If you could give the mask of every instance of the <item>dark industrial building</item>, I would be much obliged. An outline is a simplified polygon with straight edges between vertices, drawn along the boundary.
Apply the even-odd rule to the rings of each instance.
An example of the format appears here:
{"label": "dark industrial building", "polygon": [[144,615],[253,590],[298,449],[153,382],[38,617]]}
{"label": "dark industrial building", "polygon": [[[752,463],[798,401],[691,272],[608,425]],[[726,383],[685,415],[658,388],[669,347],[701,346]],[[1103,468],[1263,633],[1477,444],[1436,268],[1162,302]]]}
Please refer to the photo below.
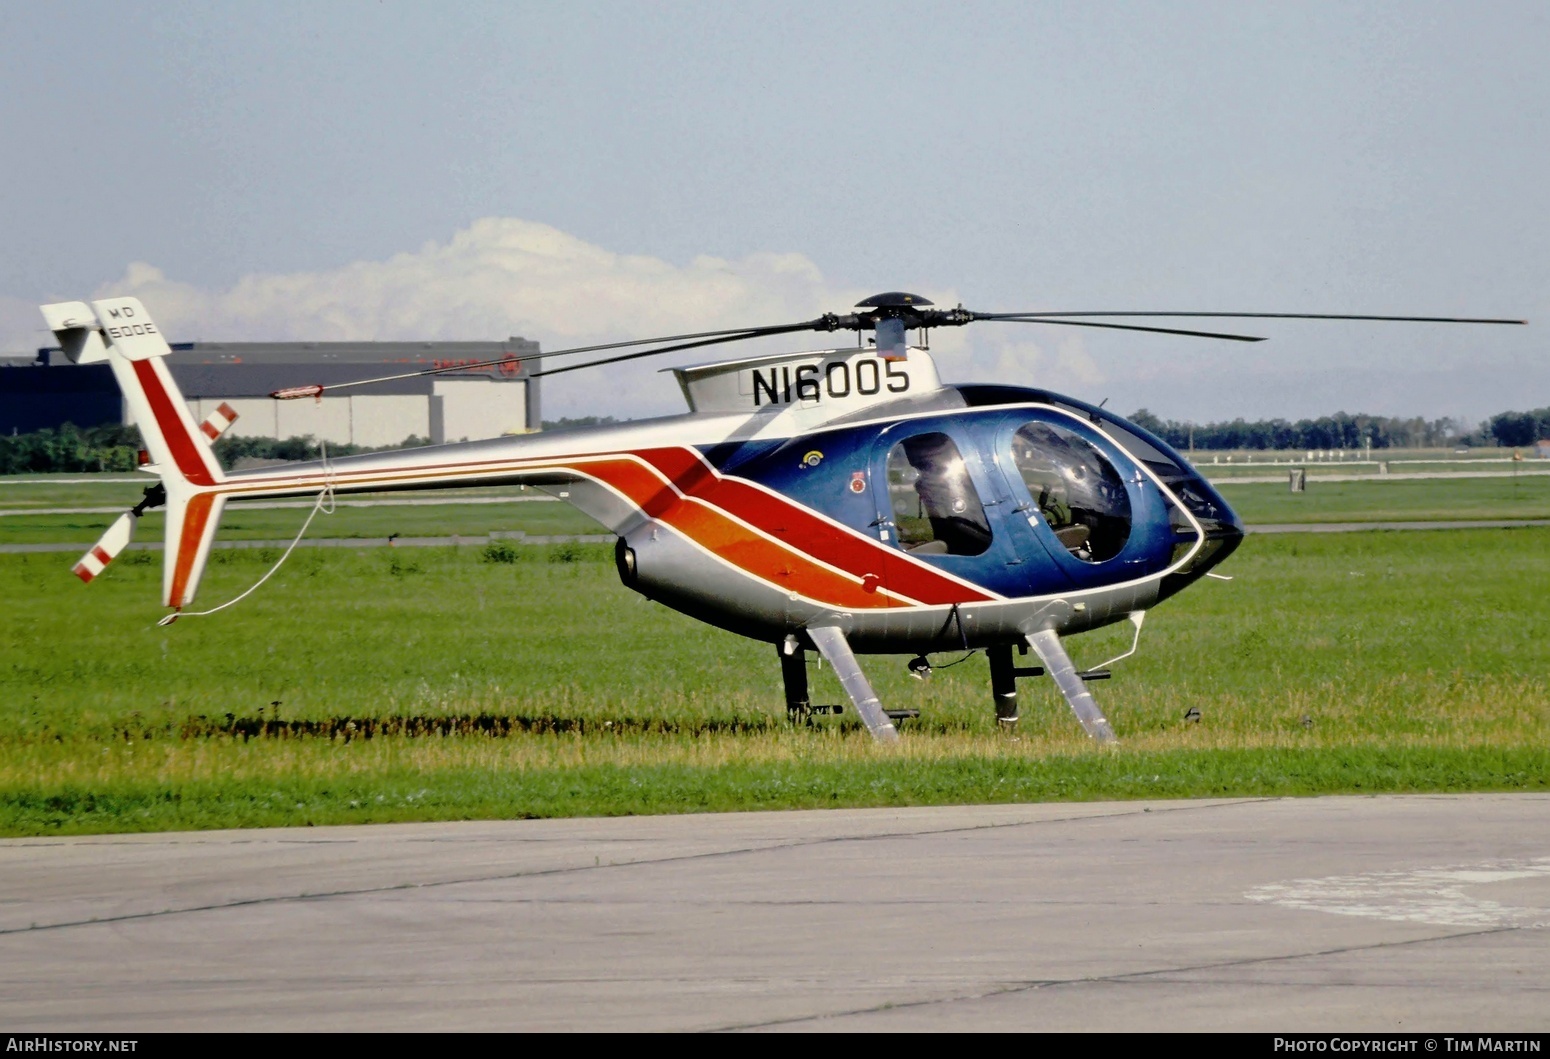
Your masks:
{"label": "dark industrial building", "polygon": [[[238,413],[231,435],[277,438],[309,436],[330,442],[371,447],[395,445],[412,436],[430,438],[433,443],[494,437],[540,429],[540,380],[530,377],[520,358],[539,353],[538,343],[513,336],[505,341],[474,342],[246,343],[200,342],[174,345],[167,363],[197,422],[224,402]],[[81,427],[132,422],[108,365],[71,365],[58,348],[44,348],[33,359],[13,358],[0,362],[0,432],[24,433],[71,423]],[[439,374],[372,384],[313,399],[275,401],[267,395],[279,388],[317,383],[330,384],[429,369],[452,369]],[[491,361],[501,362],[484,368],[467,366]]]}

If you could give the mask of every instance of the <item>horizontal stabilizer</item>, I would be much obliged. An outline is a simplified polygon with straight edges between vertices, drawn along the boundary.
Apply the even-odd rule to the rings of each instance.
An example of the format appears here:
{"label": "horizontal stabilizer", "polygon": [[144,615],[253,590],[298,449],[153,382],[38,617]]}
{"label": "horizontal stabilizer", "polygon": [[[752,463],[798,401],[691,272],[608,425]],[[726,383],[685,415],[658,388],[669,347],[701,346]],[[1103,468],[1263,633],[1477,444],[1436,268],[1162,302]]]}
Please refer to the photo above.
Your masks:
{"label": "horizontal stabilizer", "polygon": [[134,362],[169,356],[171,349],[159,329],[141,303],[136,298],[121,297],[94,301],[92,308],[106,338],[127,360]]}
{"label": "horizontal stabilizer", "polygon": [[91,307],[83,302],[78,301],[44,305],[40,307],[47,325],[54,335],[66,357],[74,364],[88,364],[106,362],[107,354],[97,318]]}

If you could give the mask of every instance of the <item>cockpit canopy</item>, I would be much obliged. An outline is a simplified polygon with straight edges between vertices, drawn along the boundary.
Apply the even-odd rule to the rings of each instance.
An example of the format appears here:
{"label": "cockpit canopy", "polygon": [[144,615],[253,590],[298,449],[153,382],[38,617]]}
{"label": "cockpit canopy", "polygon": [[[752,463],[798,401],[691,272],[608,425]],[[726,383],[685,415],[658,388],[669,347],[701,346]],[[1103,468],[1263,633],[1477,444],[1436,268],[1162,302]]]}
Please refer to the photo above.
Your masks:
{"label": "cockpit canopy", "polygon": [[[1132,521],[1131,500],[1115,463],[1079,432],[1048,413],[1026,419],[1012,432],[1002,434],[994,462],[1005,468],[1015,467],[1018,476],[1007,483],[1014,492],[1019,481],[1027,496],[1013,499],[1020,518],[1045,523],[1058,542],[1075,558],[1094,565],[1118,557],[1130,537]],[[927,429],[896,442],[889,451],[886,466],[889,502],[900,548],[922,555],[976,556],[985,553],[992,545],[993,529],[985,505],[957,443],[945,432]]]}
{"label": "cockpit canopy", "polygon": [[1131,530],[1131,503],[1122,480],[1113,463],[1088,441],[1062,425],[1035,419],[1022,424],[1012,436],[1011,458],[1034,506],[1028,516],[1045,521],[1059,541],[1074,557],[1086,562],[1099,563],[1116,557],[1123,549]]}

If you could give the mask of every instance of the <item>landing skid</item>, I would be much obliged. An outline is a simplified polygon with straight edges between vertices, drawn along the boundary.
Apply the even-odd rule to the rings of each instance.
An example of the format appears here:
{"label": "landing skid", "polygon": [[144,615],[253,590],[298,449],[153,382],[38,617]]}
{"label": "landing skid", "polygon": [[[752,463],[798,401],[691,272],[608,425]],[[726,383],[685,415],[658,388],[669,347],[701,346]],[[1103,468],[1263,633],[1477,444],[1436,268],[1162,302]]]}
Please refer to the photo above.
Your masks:
{"label": "landing skid", "polygon": [[1117,742],[1115,734],[1085,685],[1082,674],[1077,671],[1063,646],[1057,633],[1051,629],[1025,635],[1029,646],[1036,652],[1087,733],[1099,743]]}
{"label": "landing skid", "polygon": [[[1087,733],[1099,743],[1117,742],[1116,736],[1085,685],[1084,679],[1108,679],[1108,670],[1077,672],[1056,632],[1048,630],[1026,635],[1026,642],[1044,663],[1043,667],[1020,667],[1014,664],[1012,644],[998,644],[987,648],[997,720],[1006,729],[1014,728],[1019,718],[1016,679],[1041,676],[1048,672]],[[898,740],[896,722],[920,716],[918,709],[885,710],[860,667],[841,629],[831,627],[808,627],[807,636],[830,663],[872,736],[882,743]],[[843,713],[843,705],[814,705],[811,700],[804,648],[792,637],[776,648],[780,661],[788,715],[794,720],[806,720],[816,714]]]}
{"label": "landing skid", "polygon": [[[871,687],[859,665],[843,633],[838,628],[830,627],[809,627],[806,631],[809,638],[832,667],[856,708],[857,712],[875,739],[881,742],[891,742],[898,740],[898,733],[888,713],[883,710],[876,694]],[[787,663],[783,655],[783,672]],[[803,677],[805,683],[805,667]]]}

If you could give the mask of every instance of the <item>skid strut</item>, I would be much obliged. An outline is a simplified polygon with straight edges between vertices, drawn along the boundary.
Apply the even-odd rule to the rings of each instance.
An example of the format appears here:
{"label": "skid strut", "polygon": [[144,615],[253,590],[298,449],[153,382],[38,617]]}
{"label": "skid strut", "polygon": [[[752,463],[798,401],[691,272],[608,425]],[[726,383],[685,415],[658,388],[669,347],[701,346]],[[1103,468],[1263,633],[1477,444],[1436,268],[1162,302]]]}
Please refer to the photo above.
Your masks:
{"label": "skid strut", "polygon": [[775,645],[780,662],[788,718],[793,721],[806,721],[814,714],[839,714],[843,712],[843,705],[814,705],[811,701],[805,648],[789,643]]}
{"label": "skid strut", "polygon": [[881,706],[877,696],[864,675],[842,631],[834,627],[809,627],[806,635],[832,667],[863,722],[878,742],[892,742],[898,740],[898,734],[891,719]]}
{"label": "skid strut", "polygon": [[777,652],[780,662],[787,712],[794,719],[808,715],[811,711],[811,706],[808,677],[806,669],[806,649],[777,644]]}
{"label": "skid strut", "polygon": [[[1111,727],[1085,686],[1084,674],[1077,671],[1064,648],[1057,633],[1051,629],[1026,634],[1027,643],[1038,655],[1085,730],[1096,742],[1113,743],[1117,739]],[[1085,675],[1090,679],[1100,674],[1107,677],[1106,670]]]}
{"label": "skid strut", "polygon": [[1016,685],[1017,678],[1043,676],[1044,670],[1039,667],[1019,667],[1014,665],[1011,644],[994,644],[987,649],[997,721],[1005,727],[1013,727],[1019,719]]}

